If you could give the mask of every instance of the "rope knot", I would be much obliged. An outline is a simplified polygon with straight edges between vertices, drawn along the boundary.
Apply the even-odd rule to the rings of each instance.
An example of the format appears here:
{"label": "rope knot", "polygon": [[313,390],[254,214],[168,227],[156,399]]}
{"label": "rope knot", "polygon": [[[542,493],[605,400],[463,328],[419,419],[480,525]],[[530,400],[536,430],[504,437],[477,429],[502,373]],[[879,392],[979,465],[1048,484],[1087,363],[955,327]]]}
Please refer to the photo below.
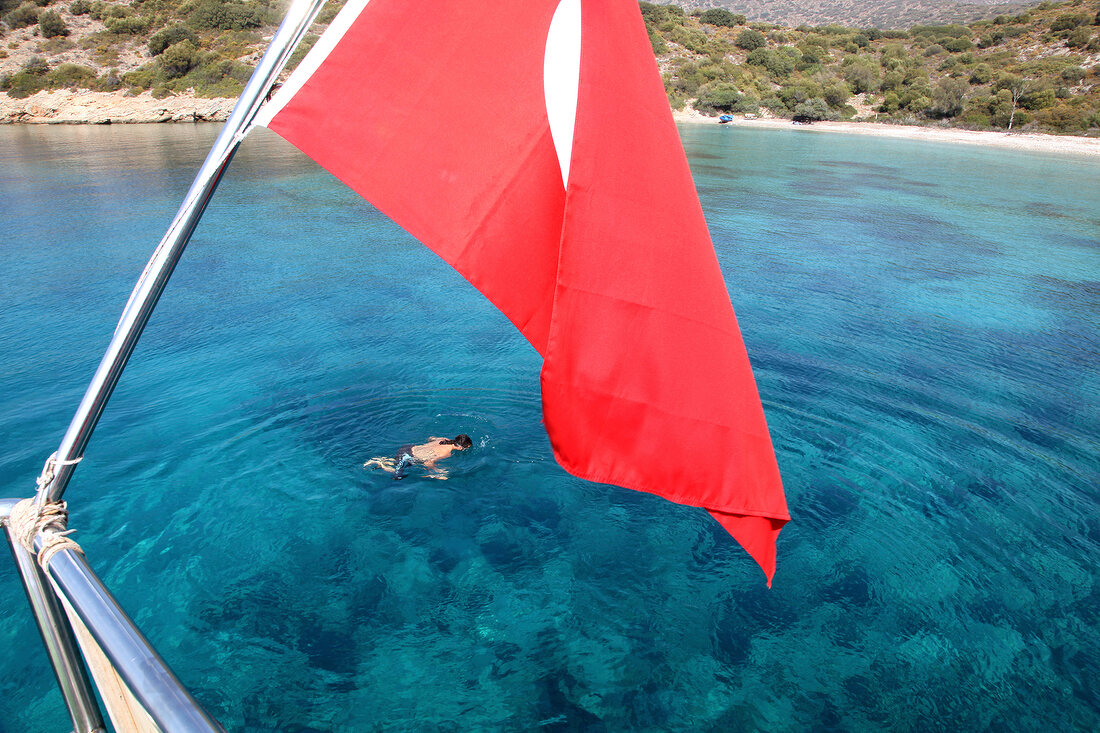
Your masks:
{"label": "rope knot", "polygon": [[37,556],[38,562],[43,570],[48,572],[48,565],[53,556],[61,550],[70,549],[82,553],[82,550],[76,542],[67,536],[76,530],[66,529],[68,515],[66,502],[48,502],[42,505],[37,504],[34,498],[19,501],[12,510],[8,518],[8,524],[13,537],[29,552],[35,556],[34,541],[38,534],[42,533],[43,545],[41,552]]}
{"label": "rope knot", "polygon": [[58,460],[57,456],[57,452],[53,452],[46,461],[41,472],[36,481],[40,496],[54,479],[57,467],[69,465],[76,465],[82,460],[83,456],[68,460]]}

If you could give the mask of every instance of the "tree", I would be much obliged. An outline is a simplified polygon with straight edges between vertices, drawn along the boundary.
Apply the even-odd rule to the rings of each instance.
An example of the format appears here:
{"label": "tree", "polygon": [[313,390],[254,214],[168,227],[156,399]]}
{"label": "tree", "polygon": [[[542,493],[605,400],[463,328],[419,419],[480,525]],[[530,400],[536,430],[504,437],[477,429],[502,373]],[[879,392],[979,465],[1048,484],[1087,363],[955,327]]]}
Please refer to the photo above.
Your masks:
{"label": "tree", "polygon": [[1008,92],[1011,103],[1011,108],[1007,125],[1007,129],[1012,129],[1020,99],[1035,88],[1035,81],[1017,75],[1005,73],[1001,75],[993,85],[994,90]]}
{"label": "tree", "polygon": [[933,91],[932,100],[930,111],[933,116],[942,117],[952,117],[957,115],[963,110],[968,92],[970,87],[967,81],[961,79],[945,78],[938,83]]}

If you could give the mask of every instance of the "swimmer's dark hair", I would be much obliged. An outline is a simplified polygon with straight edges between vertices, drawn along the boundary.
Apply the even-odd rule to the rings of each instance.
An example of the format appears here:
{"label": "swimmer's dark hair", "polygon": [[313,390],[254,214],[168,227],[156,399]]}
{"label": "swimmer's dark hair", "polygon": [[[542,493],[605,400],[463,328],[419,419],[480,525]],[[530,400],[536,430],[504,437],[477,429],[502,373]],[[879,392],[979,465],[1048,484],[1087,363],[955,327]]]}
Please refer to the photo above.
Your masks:
{"label": "swimmer's dark hair", "polygon": [[472,445],[472,439],[466,434],[460,434],[452,439],[441,440],[441,444],[446,445],[455,445],[460,449],[469,449]]}

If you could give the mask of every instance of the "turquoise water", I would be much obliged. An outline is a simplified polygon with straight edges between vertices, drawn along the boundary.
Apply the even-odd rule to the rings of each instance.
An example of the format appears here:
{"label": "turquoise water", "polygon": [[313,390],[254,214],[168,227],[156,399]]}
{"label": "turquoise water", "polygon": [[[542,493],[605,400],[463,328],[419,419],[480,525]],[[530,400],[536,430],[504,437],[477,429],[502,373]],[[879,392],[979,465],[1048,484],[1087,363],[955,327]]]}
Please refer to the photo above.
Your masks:
{"label": "turquoise water", "polygon": [[[67,493],[78,538],[98,572],[188,687],[232,731],[497,730],[1094,730],[1100,727],[1100,515],[1100,166],[1091,159],[803,132],[714,128],[681,129],[758,379],[794,518],[779,540],[779,568],[771,591],[752,562],[705,514],[638,493],[573,480],[556,467],[539,421],[538,357],[501,315],[429,252],[271,134],[247,140],[179,267]],[[133,284],[218,130],[204,126],[0,129],[0,496],[28,496],[43,459],[55,449]],[[66,717],[12,568],[0,561],[0,732],[66,730]],[[420,437],[461,432],[472,434],[478,449],[452,461],[450,481],[393,481],[360,463]]]}

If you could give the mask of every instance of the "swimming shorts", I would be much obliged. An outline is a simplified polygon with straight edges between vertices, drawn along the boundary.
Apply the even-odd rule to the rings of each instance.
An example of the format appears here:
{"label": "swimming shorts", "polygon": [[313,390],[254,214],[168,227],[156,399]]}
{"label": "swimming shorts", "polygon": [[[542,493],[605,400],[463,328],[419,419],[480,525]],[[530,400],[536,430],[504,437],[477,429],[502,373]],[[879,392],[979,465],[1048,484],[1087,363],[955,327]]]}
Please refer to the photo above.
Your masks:
{"label": "swimming shorts", "polygon": [[395,456],[396,465],[394,475],[394,480],[402,480],[405,476],[405,470],[416,461],[412,453],[412,444],[401,447]]}

